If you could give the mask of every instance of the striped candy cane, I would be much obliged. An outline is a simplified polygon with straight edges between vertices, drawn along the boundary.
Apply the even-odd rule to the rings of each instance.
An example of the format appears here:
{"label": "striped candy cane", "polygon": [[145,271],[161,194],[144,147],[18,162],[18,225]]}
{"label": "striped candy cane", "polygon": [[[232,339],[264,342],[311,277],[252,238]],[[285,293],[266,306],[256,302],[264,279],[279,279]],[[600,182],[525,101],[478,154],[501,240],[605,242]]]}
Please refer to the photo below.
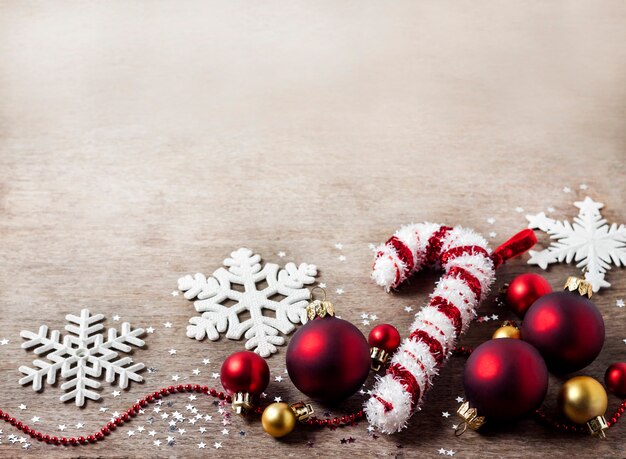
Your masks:
{"label": "striped candy cane", "polygon": [[424,393],[432,384],[432,380],[455,346],[460,335],[466,331],[481,301],[487,296],[495,278],[495,269],[506,260],[522,253],[534,245],[536,239],[532,230],[524,230],[491,253],[486,240],[473,230],[430,223],[421,223],[402,227],[383,245],[378,248],[371,278],[388,291],[401,285],[413,274],[426,267],[434,267],[442,269],[444,273],[430,297],[429,304],[421,309],[410,328],[410,336],[405,339],[392,358],[386,375],[378,380],[364,409],[369,423],[386,433],[397,432],[404,428],[413,412],[419,409]]}

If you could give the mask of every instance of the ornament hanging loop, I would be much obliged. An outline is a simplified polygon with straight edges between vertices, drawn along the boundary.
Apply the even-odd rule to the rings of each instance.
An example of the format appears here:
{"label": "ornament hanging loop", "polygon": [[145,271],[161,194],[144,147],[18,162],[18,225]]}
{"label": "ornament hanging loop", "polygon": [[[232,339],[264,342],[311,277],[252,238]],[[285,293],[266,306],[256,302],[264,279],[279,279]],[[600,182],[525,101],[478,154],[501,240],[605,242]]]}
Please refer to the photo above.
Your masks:
{"label": "ornament hanging loop", "polygon": [[455,436],[459,437],[463,435],[466,432],[467,428],[467,424],[468,423],[464,422],[457,426],[458,427],[454,430]]}
{"label": "ornament hanging loop", "polygon": [[315,297],[314,293],[316,290],[320,290],[323,294],[323,297],[321,301],[326,301],[326,290],[323,288],[318,286],[314,286],[310,291],[310,294],[309,299],[311,302],[315,301]]}

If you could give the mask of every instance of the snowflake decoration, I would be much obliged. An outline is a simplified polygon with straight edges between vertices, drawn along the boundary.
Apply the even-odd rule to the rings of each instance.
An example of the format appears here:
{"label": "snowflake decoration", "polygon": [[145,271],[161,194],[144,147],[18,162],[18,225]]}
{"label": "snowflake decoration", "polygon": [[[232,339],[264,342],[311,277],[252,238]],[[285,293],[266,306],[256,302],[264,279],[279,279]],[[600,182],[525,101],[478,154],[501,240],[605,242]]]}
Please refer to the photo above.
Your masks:
{"label": "snowflake decoration", "polygon": [[[245,344],[246,349],[253,350],[265,358],[277,351],[276,346],[283,345],[286,340],[277,333],[288,334],[295,329],[294,324],[305,323],[307,319],[305,309],[310,299],[310,290],[303,285],[314,283],[317,272],[316,265],[303,263],[298,266],[288,262],[282,270],[277,264],[268,263],[261,265],[261,257],[245,247],[232,252],[223,264],[229,268],[220,267],[208,278],[199,273],[194,276],[188,275],[178,279],[178,287],[189,300],[197,298],[194,304],[196,310],[203,314],[191,318],[187,327],[187,336],[200,341],[206,337],[214,341],[218,339],[220,333],[226,332],[226,338],[237,340],[244,335],[247,340]],[[249,313],[249,318],[243,319],[239,316],[245,312]],[[274,311],[272,315],[263,315],[264,310]]]}
{"label": "snowflake decoration", "polygon": [[542,230],[550,235],[551,239],[555,239],[548,248],[538,252],[531,250],[529,264],[537,264],[543,269],[547,269],[548,264],[564,261],[568,263],[577,262],[577,267],[582,267],[584,271],[584,277],[592,286],[594,292],[611,285],[604,279],[606,271],[610,269],[612,264],[616,266],[626,265],[626,226],[613,223],[610,227],[600,214],[600,210],[604,205],[586,196],[584,201],[574,202],[580,210],[572,225],[567,221],[560,221],[549,218],[542,212],[536,215],[526,215],[529,222],[529,228]]}
{"label": "snowflake decoration", "polygon": [[28,340],[21,345],[23,349],[32,349],[36,355],[46,354],[46,360],[33,360],[34,368],[20,365],[19,370],[26,375],[19,380],[20,385],[31,383],[34,391],[42,389],[43,377],[49,385],[55,384],[59,372],[66,381],[60,387],[65,392],[59,399],[64,402],[74,398],[76,406],[83,406],[86,399],[99,400],[100,396],[95,390],[100,388],[101,384],[98,380],[104,368],[106,381],[112,384],[117,377],[119,387],[124,389],[128,386],[129,380],[140,382],[144,379],[136,373],[146,366],[142,363],[134,363],[130,357],[126,356],[116,359],[119,353],[130,353],[131,345],[142,347],[145,343],[139,338],[144,332],[142,328],[131,329],[129,322],[122,323],[119,336],[116,328],[109,328],[106,339],[101,332],[104,327],[100,322],[105,316],[101,314],[91,315],[87,309],[83,309],[79,316],[68,314],[65,319],[70,323],[64,327],[69,334],[65,335],[62,342],[60,332],[55,329],[48,335],[48,326],[42,325],[37,333],[24,330],[20,335]]}

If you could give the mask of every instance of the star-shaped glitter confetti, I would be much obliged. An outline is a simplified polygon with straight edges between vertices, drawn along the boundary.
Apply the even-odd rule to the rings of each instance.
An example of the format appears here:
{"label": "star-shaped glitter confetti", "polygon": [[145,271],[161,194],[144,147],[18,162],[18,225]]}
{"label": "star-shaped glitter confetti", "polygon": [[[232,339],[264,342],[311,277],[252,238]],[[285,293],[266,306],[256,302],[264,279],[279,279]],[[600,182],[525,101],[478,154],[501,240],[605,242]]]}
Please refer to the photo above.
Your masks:
{"label": "star-shaped glitter confetti", "polygon": [[1,340],[0,341],[0,345],[7,345],[10,341],[11,340],[5,338]]}
{"label": "star-shaped glitter confetti", "polygon": [[177,350],[172,348],[173,349],[171,349],[168,351],[170,355],[175,355],[177,354]]}
{"label": "star-shaped glitter confetti", "polygon": [[618,308],[623,308],[625,307],[625,303],[624,299],[617,299],[615,303]]}

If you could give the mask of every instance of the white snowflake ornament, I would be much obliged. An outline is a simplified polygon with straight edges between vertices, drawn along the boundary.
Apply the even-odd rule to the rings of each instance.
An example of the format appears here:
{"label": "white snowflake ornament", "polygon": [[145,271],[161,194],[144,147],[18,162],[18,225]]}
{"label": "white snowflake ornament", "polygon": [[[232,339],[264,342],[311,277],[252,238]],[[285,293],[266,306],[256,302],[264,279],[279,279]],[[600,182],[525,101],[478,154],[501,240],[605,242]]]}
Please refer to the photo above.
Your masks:
{"label": "white snowflake ornament", "polygon": [[65,335],[62,342],[60,332],[54,329],[50,334],[46,325],[42,325],[37,333],[24,330],[20,335],[28,340],[21,345],[23,349],[33,348],[36,355],[46,354],[46,360],[33,360],[34,367],[20,366],[18,370],[26,375],[19,380],[19,384],[32,384],[33,390],[41,390],[44,376],[48,384],[54,385],[59,372],[66,381],[60,387],[65,392],[59,399],[64,402],[74,398],[76,406],[83,406],[86,399],[99,400],[101,396],[95,390],[100,388],[101,384],[98,380],[104,368],[106,382],[113,383],[117,377],[119,388],[127,388],[129,380],[140,382],[144,379],[137,373],[146,366],[142,363],[135,363],[127,356],[117,359],[119,353],[130,353],[132,345],[143,348],[145,342],[139,338],[144,332],[142,328],[131,329],[129,322],[122,323],[119,336],[116,328],[110,328],[106,337],[101,332],[104,327],[100,322],[105,316],[101,314],[91,315],[87,309],[83,309],[78,317],[70,314],[65,317],[69,324],[64,327],[69,334]]}
{"label": "white snowflake ornament", "polygon": [[[218,339],[220,334],[226,332],[226,338],[236,340],[244,336],[247,340],[245,344],[246,349],[253,350],[265,358],[276,352],[276,346],[284,345],[285,339],[278,332],[287,335],[295,329],[294,324],[305,323],[307,319],[306,310],[310,296],[310,290],[303,286],[314,283],[317,270],[315,265],[304,263],[297,266],[293,263],[287,263],[283,269],[272,263],[261,264],[261,257],[248,248],[241,248],[231,253],[231,257],[224,260],[224,264],[228,269],[221,267],[214,272],[211,278],[199,273],[194,276],[188,275],[178,279],[178,287],[189,300],[197,298],[194,304],[196,310],[203,314],[191,318],[187,327],[187,336],[199,340],[206,338],[214,341]],[[242,319],[241,314],[248,312],[250,318]],[[273,315],[263,315],[264,311],[271,311]]]}
{"label": "white snowflake ornament", "polygon": [[622,224],[618,226],[615,222],[609,226],[606,220],[601,217],[600,210],[604,205],[586,196],[584,201],[574,202],[580,211],[573,224],[566,221],[560,221],[549,218],[542,212],[536,215],[526,215],[529,222],[529,228],[542,230],[550,235],[551,239],[555,239],[548,248],[538,252],[532,250],[528,251],[531,257],[528,263],[538,265],[545,270],[549,264],[566,261],[567,263],[576,262],[578,268],[582,267],[584,271],[584,277],[592,286],[594,292],[611,285],[605,279],[605,274],[613,264],[618,267],[626,264],[626,227]]}

